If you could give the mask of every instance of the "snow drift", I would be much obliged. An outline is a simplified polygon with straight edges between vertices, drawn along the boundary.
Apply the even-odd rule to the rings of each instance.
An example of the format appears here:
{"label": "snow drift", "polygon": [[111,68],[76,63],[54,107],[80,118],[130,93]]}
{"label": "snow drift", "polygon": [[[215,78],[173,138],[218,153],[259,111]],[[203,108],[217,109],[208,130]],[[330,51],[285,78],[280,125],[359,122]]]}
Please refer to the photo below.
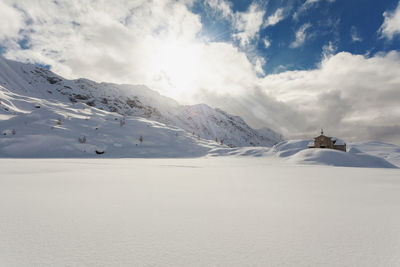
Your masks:
{"label": "snow drift", "polygon": [[372,155],[362,151],[365,146],[360,143],[358,148],[352,147],[346,152],[330,149],[308,149],[307,145],[311,140],[292,140],[290,141],[284,141],[274,146],[273,150],[279,158],[280,157],[284,158],[289,162],[293,163],[327,165],[349,167],[359,167],[382,168],[396,168],[396,166],[382,158]]}
{"label": "snow drift", "polygon": [[346,152],[330,149],[309,149],[308,145],[312,140],[289,140],[280,142],[271,148],[258,147],[228,148],[215,147],[207,154],[211,156],[252,157],[261,157],[278,160],[287,164],[322,165],[348,167],[390,168],[397,168],[400,164],[400,147],[391,144],[372,142],[363,142],[352,144],[348,144],[350,149]]}

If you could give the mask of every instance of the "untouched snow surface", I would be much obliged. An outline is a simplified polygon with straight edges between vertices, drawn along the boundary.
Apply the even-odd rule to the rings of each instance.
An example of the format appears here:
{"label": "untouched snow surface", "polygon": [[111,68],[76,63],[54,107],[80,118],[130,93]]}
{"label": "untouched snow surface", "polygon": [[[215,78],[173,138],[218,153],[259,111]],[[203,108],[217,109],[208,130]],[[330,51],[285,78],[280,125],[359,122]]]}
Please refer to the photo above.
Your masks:
{"label": "untouched snow surface", "polygon": [[221,158],[204,159],[66,159],[0,159],[0,266],[368,266],[400,266],[400,173],[398,169],[350,168],[293,165],[269,158]]}

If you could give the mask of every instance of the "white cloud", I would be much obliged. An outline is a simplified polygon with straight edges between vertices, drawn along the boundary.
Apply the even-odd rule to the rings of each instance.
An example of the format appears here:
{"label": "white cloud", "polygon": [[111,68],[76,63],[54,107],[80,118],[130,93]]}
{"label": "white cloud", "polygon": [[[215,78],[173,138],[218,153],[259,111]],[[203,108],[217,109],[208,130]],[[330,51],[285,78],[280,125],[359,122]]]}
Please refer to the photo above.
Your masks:
{"label": "white cloud", "polygon": [[23,25],[23,18],[19,11],[12,7],[9,3],[1,1],[0,4],[0,40],[7,38],[12,38],[17,36],[19,31]]}
{"label": "white cloud", "polygon": [[263,68],[263,67],[266,63],[265,59],[261,57],[256,57],[254,61],[255,61],[254,66],[254,70],[255,70],[257,74],[261,75],[265,75]]}
{"label": "white cloud", "polygon": [[400,1],[395,11],[387,11],[383,13],[384,19],[384,21],[379,30],[381,37],[388,38],[386,39],[392,40],[395,35],[400,34]]}
{"label": "white cloud", "polygon": [[307,6],[311,5],[320,1],[321,0],[306,0],[304,4],[306,6]]}
{"label": "white cloud", "polygon": [[[320,127],[326,128],[327,133],[348,139],[378,139],[400,143],[400,112],[399,108],[400,96],[400,53],[394,52],[374,56],[370,58],[343,52],[336,54],[333,44],[326,45],[326,55],[317,69],[304,71],[287,71],[262,77],[263,58],[252,57],[230,43],[218,42],[203,42],[198,36],[202,28],[200,17],[189,10],[187,2],[173,0],[147,1],[116,1],[88,0],[52,1],[10,0],[1,2],[10,6],[17,5],[16,14],[24,13],[21,23],[30,22],[15,28],[25,28],[24,32],[19,34],[14,31],[7,33],[7,58],[50,64],[55,72],[71,78],[84,77],[98,81],[139,84],[146,84],[153,89],[187,103],[206,102],[242,116],[255,127],[269,126],[289,136],[312,137]],[[17,44],[23,34],[28,34],[31,49],[21,50]],[[304,36],[299,35],[299,40],[306,40],[306,32],[310,25],[302,26]],[[249,30],[253,35],[257,36],[257,30]],[[262,26],[257,19],[256,25]],[[243,30],[252,28],[243,26]]]}
{"label": "white cloud", "polygon": [[[274,95],[277,101],[281,102],[295,110],[296,113],[301,114],[299,121],[304,132],[314,131],[321,127],[327,128],[332,134],[336,133],[350,139],[357,137],[367,139],[371,138],[376,139],[382,138],[378,136],[374,136],[372,132],[366,132],[366,129],[383,127],[381,133],[385,127],[396,126],[400,127],[400,107],[398,103],[400,96],[398,88],[400,84],[400,53],[394,51],[387,54],[379,55],[369,58],[344,52],[339,53],[323,60],[319,68],[311,71],[290,71],[274,75],[270,75],[263,79],[260,86],[266,95]],[[295,135],[300,132],[297,124],[294,130],[287,129],[289,133]],[[393,140],[400,137],[399,133],[391,132]]]}
{"label": "white cloud", "polygon": [[328,134],[344,138],[346,141],[375,140],[394,142],[400,144],[400,108],[398,104],[400,100],[400,52],[393,51],[387,54],[381,54],[370,58],[343,52],[324,58],[319,67],[313,70],[297,71],[288,71],[277,74],[273,74],[254,80],[247,84],[246,90],[238,97],[233,97],[228,94],[217,96],[211,94],[203,95],[203,99],[212,104],[241,115],[255,127],[266,125],[280,131],[290,138],[312,138],[322,126]]}
{"label": "white cloud", "polygon": [[330,41],[328,44],[323,46],[322,49],[322,55],[324,59],[326,59],[334,55],[334,54],[337,49],[334,45],[333,42]]}
{"label": "white cloud", "polygon": [[359,35],[356,27],[354,26],[352,26],[351,29],[351,34],[352,42],[362,42],[362,38]]}
{"label": "white cloud", "polygon": [[290,48],[297,48],[303,45],[306,40],[307,36],[307,31],[311,26],[311,24],[309,23],[305,23],[298,29],[295,35],[296,37],[295,41],[290,44]]}
{"label": "white cloud", "polygon": [[224,18],[231,18],[233,15],[232,6],[231,8],[231,3],[225,0],[205,0],[205,4],[217,12],[219,12],[222,16]]}
{"label": "white cloud", "polygon": [[[319,2],[323,0],[306,0],[304,4],[302,5],[307,7]],[[335,2],[335,0],[327,0],[327,1],[333,3],[331,2]]]}
{"label": "white cloud", "polygon": [[[29,36],[30,50],[21,50],[17,44],[19,37],[14,37],[14,44],[7,47],[6,57],[18,60],[50,64],[53,71],[70,78],[84,77],[98,81],[139,84],[145,84],[167,95],[190,101],[194,93],[200,90],[214,90],[221,93],[230,90],[234,93],[242,90],[246,83],[257,76],[256,72],[262,73],[263,60],[254,55],[250,56],[234,47],[231,43],[213,42],[203,42],[197,37],[202,27],[199,16],[189,10],[186,2],[173,0],[149,1],[95,1],[91,0],[81,1],[25,1],[21,0],[14,3],[19,9],[24,11],[31,23],[24,25],[25,31]],[[252,38],[255,33],[254,22],[252,15],[257,10],[253,6],[246,14],[240,14],[240,22],[247,38]],[[231,88],[226,87],[228,76]]]}
{"label": "white cloud", "polygon": [[285,18],[284,13],[284,12],[283,8],[278,8],[275,12],[275,13],[269,16],[266,20],[263,25],[264,28],[275,25],[281,21]]}
{"label": "white cloud", "polygon": [[323,46],[322,49],[322,58],[326,60],[328,58],[329,58],[334,55],[337,49],[337,47],[332,43],[334,42],[329,42],[328,44]]}
{"label": "white cloud", "polygon": [[239,12],[235,13],[234,26],[237,32],[232,36],[240,41],[240,45],[243,47],[250,44],[252,40],[256,39],[263,24],[263,18],[266,12],[260,8],[256,3],[252,3],[246,12]]}
{"label": "white cloud", "polygon": [[265,10],[255,1],[251,3],[246,11],[242,12],[238,11],[234,12],[232,9],[232,3],[225,0],[204,0],[205,6],[210,8],[214,13],[214,17],[219,17],[230,22],[232,26],[233,31],[232,35],[233,39],[238,40],[240,47],[244,48],[250,45],[259,38],[259,33],[261,29],[266,27],[271,26],[277,23],[283,19],[283,9],[278,9],[273,15],[269,16],[263,25],[264,20]]}
{"label": "white cloud", "polygon": [[[298,20],[298,18],[299,16],[304,14],[309,9],[314,6],[318,3],[325,0],[306,0],[298,9],[295,13],[294,11],[293,18],[294,20]],[[332,3],[336,1],[337,0],[326,0],[331,3]]]}
{"label": "white cloud", "polygon": [[263,39],[264,46],[265,48],[269,48],[271,44],[271,41],[270,41],[266,38]]}

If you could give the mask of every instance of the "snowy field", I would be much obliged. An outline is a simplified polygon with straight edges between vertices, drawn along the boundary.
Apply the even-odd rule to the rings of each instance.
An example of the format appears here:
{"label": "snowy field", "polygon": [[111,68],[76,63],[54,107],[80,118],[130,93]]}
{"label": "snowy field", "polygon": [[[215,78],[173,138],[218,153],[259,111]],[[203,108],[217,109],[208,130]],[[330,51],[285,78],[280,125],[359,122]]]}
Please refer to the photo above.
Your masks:
{"label": "snowy field", "polygon": [[0,159],[0,266],[400,266],[400,170],[391,168],[363,168],[299,165],[290,161],[261,157],[236,158],[232,156],[194,159]]}

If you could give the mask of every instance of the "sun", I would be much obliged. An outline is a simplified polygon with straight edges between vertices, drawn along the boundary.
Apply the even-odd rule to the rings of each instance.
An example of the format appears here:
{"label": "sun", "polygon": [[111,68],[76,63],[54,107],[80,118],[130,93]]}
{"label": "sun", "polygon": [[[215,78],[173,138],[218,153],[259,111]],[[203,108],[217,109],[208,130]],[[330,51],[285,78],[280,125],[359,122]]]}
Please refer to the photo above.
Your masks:
{"label": "sun", "polygon": [[200,44],[194,42],[166,39],[153,54],[152,64],[157,71],[158,77],[163,80],[164,86],[165,94],[171,97],[178,98],[183,95],[189,94],[196,90],[204,64],[201,58],[201,49]]}

